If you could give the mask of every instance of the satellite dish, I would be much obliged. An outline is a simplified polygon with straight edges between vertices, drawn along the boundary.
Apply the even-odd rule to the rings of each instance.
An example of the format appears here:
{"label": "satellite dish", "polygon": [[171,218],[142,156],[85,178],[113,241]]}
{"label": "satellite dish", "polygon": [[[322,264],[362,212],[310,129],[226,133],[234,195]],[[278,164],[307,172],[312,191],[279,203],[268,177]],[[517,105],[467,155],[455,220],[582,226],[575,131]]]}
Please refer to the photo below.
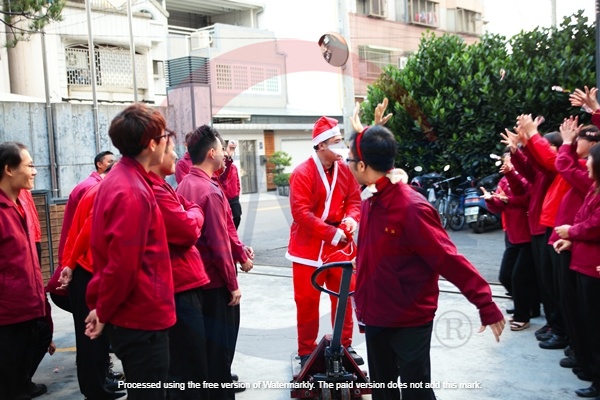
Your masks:
{"label": "satellite dish", "polygon": [[320,37],[318,42],[324,59],[331,65],[337,67],[341,67],[345,65],[349,56],[349,52],[347,43],[343,37],[339,34],[334,32],[329,32]]}

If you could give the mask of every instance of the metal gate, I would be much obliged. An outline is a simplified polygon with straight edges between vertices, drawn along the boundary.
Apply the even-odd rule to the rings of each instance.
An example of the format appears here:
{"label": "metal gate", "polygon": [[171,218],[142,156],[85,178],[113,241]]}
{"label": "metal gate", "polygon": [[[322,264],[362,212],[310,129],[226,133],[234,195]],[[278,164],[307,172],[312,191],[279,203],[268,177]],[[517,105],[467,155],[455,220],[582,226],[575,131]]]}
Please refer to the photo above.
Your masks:
{"label": "metal gate", "polygon": [[257,183],[256,147],[256,140],[240,140],[241,153],[240,154],[240,159],[241,193],[254,193],[258,192]]}

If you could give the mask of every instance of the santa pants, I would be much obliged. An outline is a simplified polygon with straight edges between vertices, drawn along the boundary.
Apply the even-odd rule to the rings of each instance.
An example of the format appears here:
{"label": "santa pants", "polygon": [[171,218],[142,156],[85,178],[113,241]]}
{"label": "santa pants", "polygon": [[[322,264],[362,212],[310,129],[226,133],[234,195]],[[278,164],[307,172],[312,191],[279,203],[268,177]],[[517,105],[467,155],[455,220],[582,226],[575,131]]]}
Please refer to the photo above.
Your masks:
{"label": "santa pants", "polygon": [[[301,356],[310,354],[317,346],[316,340],[318,335],[319,327],[319,305],[321,292],[313,287],[311,281],[311,276],[317,268],[297,263],[293,263],[293,274],[294,296],[297,308],[298,354]],[[339,292],[342,273],[342,268],[334,268],[320,274],[317,280],[318,284],[327,288],[335,292]],[[346,309],[341,339],[343,347],[351,346],[353,329],[352,308],[350,299],[349,297]],[[338,297],[330,296],[331,302],[331,318],[333,327],[336,310]],[[349,291],[353,291],[355,286],[355,279],[353,274]]]}

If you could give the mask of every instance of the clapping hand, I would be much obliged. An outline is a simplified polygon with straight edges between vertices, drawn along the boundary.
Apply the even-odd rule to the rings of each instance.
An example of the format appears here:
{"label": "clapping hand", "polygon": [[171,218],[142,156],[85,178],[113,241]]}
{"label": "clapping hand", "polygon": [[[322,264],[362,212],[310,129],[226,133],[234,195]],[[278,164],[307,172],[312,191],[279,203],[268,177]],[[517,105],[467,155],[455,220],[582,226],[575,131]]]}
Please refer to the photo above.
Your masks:
{"label": "clapping hand", "polygon": [[586,86],[584,86],[584,92],[580,89],[576,89],[569,97],[572,106],[577,107],[585,107],[587,112],[593,112],[600,109],[600,105],[597,100],[597,93],[598,89],[594,87],[590,89]]}

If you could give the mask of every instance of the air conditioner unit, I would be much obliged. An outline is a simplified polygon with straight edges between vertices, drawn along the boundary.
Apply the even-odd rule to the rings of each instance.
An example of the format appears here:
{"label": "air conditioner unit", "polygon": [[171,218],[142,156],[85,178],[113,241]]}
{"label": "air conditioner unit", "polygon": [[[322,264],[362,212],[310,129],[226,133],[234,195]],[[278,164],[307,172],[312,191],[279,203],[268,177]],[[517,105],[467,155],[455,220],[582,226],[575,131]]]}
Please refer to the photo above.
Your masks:
{"label": "air conditioner unit", "polygon": [[398,69],[403,70],[406,66],[408,61],[408,57],[402,56],[398,58]]}
{"label": "air conditioner unit", "polygon": [[191,50],[199,50],[207,48],[211,46],[212,42],[212,37],[208,31],[198,31],[191,33],[190,37],[191,45]]}

